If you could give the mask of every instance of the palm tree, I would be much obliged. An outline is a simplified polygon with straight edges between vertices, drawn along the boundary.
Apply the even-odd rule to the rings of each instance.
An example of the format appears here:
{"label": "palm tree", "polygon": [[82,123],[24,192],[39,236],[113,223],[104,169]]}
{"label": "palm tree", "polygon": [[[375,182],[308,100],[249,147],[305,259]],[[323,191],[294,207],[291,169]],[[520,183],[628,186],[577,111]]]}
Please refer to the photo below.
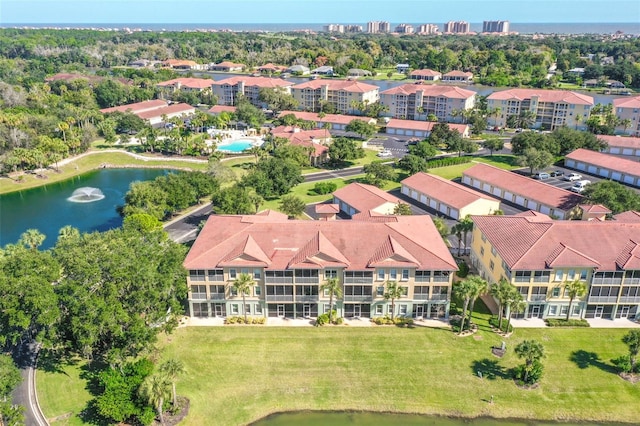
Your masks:
{"label": "palm tree", "polygon": [[36,229],[27,229],[20,237],[19,242],[24,245],[29,247],[32,250],[37,250],[39,246],[41,246],[46,237],[45,235],[40,232]]}
{"label": "palm tree", "polygon": [[515,347],[515,352],[518,357],[525,360],[525,374],[522,381],[527,382],[529,373],[532,371],[534,364],[544,357],[544,348],[542,344],[534,340],[524,340]]}
{"label": "palm tree", "polygon": [[448,240],[447,238],[450,233],[445,221],[440,217],[434,217],[432,220],[438,232],[447,245],[448,246],[450,245]]}
{"label": "palm tree", "polygon": [[320,287],[320,291],[327,292],[329,293],[330,300],[329,301],[329,313],[330,321],[333,322],[333,303],[334,297],[338,298],[342,297],[342,287],[340,283],[338,278],[328,278]]}
{"label": "palm tree", "polygon": [[498,327],[500,330],[504,314],[504,310],[509,297],[510,292],[518,291],[516,287],[512,284],[503,278],[496,284],[492,285],[489,292],[491,296],[495,298],[498,304]]}
{"label": "palm tree", "polygon": [[468,306],[472,295],[473,289],[471,284],[468,279],[454,284],[453,287],[453,291],[459,298],[463,300],[462,318],[460,324],[459,334],[463,334],[465,319]]}
{"label": "palm tree", "polygon": [[259,146],[253,146],[247,150],[247,153],[254,155],[255,159],[255,163],[257,164],[259,159],[262,155],[263,153],[263,149]]}
{"label": "palm tree", "polygon": [[623,126],[623,133],[626,133],[626,131],[632,123],[630,119],[626,118],[619,121],[619,124]]}
{"label": "palm tree", "polygon": [[570,316],[573,300],[577,297],[583,297],[586,293],[586,284],[579,279],[575,280],[570,282],[564,282],[564,287],[570,299],[566,319],[568,321]]}
{"label": "palm tree", "polygon": [[185,373],[185,368],[183,363],[179,360],[173,358],[164,362],[159,368],[160,372],[164,373],[171,382],[172,388],[172,404],[175,410],[177,406],[176,384],[175,382],[178,376]]}
{"label": "palm tree", "polygon": [[467,279],[471,285],[471,289],[470,294],[471,298],[469,310],[469,324],[473,323],[472,322],[472,316],[475,303],[478,297],[482,295],[486,294],[488,287],[487,281],[483,279],[479,276],[472,276]]}
{"label": "palm tree", "polygon": [[464,219],[461,220],[459,224],[462,230],[465,247],[466,248],[468,247],[467,240],[468,233],[472,231],[473,229],[474,224],[472,220],[468,214]]}
{"label": "palm tree", "polygon": [[74,240],[80,237],[80,233],[78,229],[70,225],[65,226],[59,230],[58,237],[58,241],[71,239]]}
{"label": "palm tree", "polygon": [[252,276],[247,273],[240,273],[237,277],[233,283],[233,287],[236,291],[242,295],[243,305],[244,319],[246,324],[248,320],[245,300],[247,294],[249,294],[251,287],[256,284]]}
{"label": "palm tree", "polygon": [[163,410],[164,400],[170,396],[170,386],[171,384],[168,378],[162,374],[152,374],[154,375],[147,376],[139,388],[139,394],[148,401],[148,403],[155,407],[161,424],[164,425]]}
{"label": "palm tree", "polygon": [[451,235],[455,235],[457,237],[458,241],[458,254],[459,258],[461,255],[461,251],[463,234],[463,225],[462,227],[460,223],[455,224],[451,229]]}
{"label": "palm tree", "polygon": [[391,318],[393,320],[395,316],[395,300],[405,295],[405,291],[402,287],[398,285],[397,281],[390,280],[385,283],[387,290],[384,295],[385,300],[391,300],[392,307]]}
{"label": "palm tree", "polygon": [[514,285],[513,288],[509,293],[505,305],[508,311],[508,319],[506,331],[508,333],[510,329],[511,320],[513,313],[518,313],[523,312],[527,305],[522,296]]}
{"label": "palm tree", "polygon": [[631,368],[631,372],[636,372],[636,359],[640,351],[640,329],[635,329],[630,331],[624,336],[622,340],[629,348],[629,353]]}

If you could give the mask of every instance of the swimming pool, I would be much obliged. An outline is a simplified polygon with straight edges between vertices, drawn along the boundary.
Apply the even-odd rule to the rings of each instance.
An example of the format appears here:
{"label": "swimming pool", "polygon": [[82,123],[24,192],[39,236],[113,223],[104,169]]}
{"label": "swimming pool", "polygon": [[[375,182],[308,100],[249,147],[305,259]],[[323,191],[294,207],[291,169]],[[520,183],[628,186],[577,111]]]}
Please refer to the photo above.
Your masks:
{"label": "swimming pool", "polygon": [[218,150],[223,152],[240,153],[254,146],[254,141],[250,139],[239,139],[230,142],[218,145]]}

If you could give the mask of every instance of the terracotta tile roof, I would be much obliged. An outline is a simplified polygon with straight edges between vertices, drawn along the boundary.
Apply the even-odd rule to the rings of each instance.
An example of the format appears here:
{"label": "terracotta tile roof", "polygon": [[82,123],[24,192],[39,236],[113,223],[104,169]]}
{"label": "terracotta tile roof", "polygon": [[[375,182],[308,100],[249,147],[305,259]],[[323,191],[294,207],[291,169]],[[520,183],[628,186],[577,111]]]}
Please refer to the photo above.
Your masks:
{"label": "terracotta tile roof", "polygon": [[292,87],[294,83],[278,78],[243,76],[236,76],[213,82],[212,83],[213,86],[221,86],[225,85],[234,86],[241,82],[243,82],[245,86],[255,86],[261,88]]}
{"label": "terracotta tile roof", "polygon": [[444,74],[443,76],[450,77],[473,77],[473,73],[469,72],[465,72],[457,70],[454,70]]}
{"label": "terracotta tile roof", "polygon": [[411,76],[439,76],[443,76],[440,72],[429,69],[422,69],[418,70],[415,70],[410,73]]}
{"label": "terracotta tile roof", "polygon": [[438,97],[443,97],[453,99],[468,99],[476,95],[476,92],[469,90],[463,89],[457,86],[435,85],[409,84],[405,84],[384,91],[379,94],[384,95],[393,95],[397,94],[410,95],[417,93],[419,91],[423,91],[423,96]]}
{"label": "terracotta tile roof", "polygon": [[135,103],[102,109],[99,111],[103,113],[120,112],[125,112],[129,111],[135,114],[136,113],[161,108],[168,106],[168,102],[164,100],[156,99],[157,100],[152,100]]}
{"label": "terracotta tile roof", "polygon": [[275,137],[280,137],[288,139],[291,143],[298,142],[311,142],[315,140],[325,139],[327,136],[330,137],[324,129],[303,130],[293,126],[279,126],[271,130],[271,134]]}
{"label": "terracotta tile roof", "polygon": [[401,183],[403,185],[416,190],[424,194],[428,194],[430,198],[436,199],[450,206],[460,209],[480,199],[494,201],[498,202],[498,200],[490,196],[486,195],[462,185],[435,175],[419,172],[405,179]]}
{"label": "terracotta tile roof", "polygon": [[378,86],[373,85],[360,82],[356,80],[322,80],[311,80],[293,86],[292,89],[311,89],[316,90],[321,88],[324,86],[328,86],[328,90],[335,91],[342,91],[358,93],[364,93],[379,90]]}
{"label": "terracotta tile roof", "polygon": [[210,88],[214,81],[212,79],[190,78],[178,78],[158,83],[156,86],[165,87],[174,86],[181,85],[179,86],[195,89],[203,89]]}
{"label": "terracotta tile roof", "polygon": [[578,149],[565,156],[565,158],[589,164],[634,176],[640,176],[640,162],[631,160],[624,159],[619,157],[585,149]]}
{"label": "terracotta tile roof", "polygon": [[[609,147],[631,148],[640,149],[640,138],[636,137],[610,136],[612,135],[598,135],[597,138],[607,143]],[[640,105],[637,107],[640,108]]]}
{"label": "terracotta tile roof", "polygon": [[[352,220],[326,221],[287,220],[280,216],[239,216],[211,215],[183,262],[187,269],[206,269],[236,264],[232,257],[236,256],[238,266],[242,266],[254,261],[266,263],[264,259],[257,259],[263,252],[269,259],[268,270],[282,270],[292,265],[308,268],[324,264],[346,264],[348,270],[368,270],[373,259],[379,264],[416,264],[418,269],[453,271],[458,269],[456,263],[428,215],[393,217],[393,221],[383,222],[357,221]],[[251,246],[251,254],[246,251]]]}
{"label": "terracotta tile roof", "polygon": [[143,119],[148,119],[156,117],[160,117],[163,115],[178,114],[182,113],[187,114],[192,114],[195,112],[195,108],[193,106],[183,103],[179,103],[177,104],[173,104],[165,107],[142,112],[135,114],[139,117]]}
{"label": "terracotta tile roof", "polygon": [[217,64],[213,64],[214,67],[225,67],[230,68],[245,67],[245,65],[243,64],[235,63],[228,61],[224,61],[222,62]]}
{"label": "terracotta tile roof", "polygon": [[578,206],[584,213],[599,214],[610,214],[612,211],[605,206],[600,204],[592,204],[594,205],[586,204],[582,204]]}
{"label": "terracotta tile roof", "polygon": [[299,146],[308,147],[313,149],[313,157],[322,157],[329,150],[328,146],[319,143],[315,143],[310,141],[296,140],[295,138],[292,140],[290,140],[290,143],[295,146]]}
{"label": "terracotta tile roof", "polygon": [[163,65],[173,67],[185,66],[194,67],[198,66],[198,65],[195,61],[189,60],[168,59],[164,61],[163,60]]}
{"label": "terracotta tile roof", "polygon": [[315,204],[315,212],[321,214],[329,214],[333,213],[336,214],[340,212],[339,206],[338,204],[328,203],[323,203],[319,204]]}
{"label": "terracotta tile roof", "polygon": [[572,192],[508,171],[482,163],[479,163],[463,172],[463,176],[468,176],[490,184],[503,189],[512,193],[520,195],[530,200],[534,200],[548,206],[567,211],[579,204],[583,201],[583,197]]}
{"label": "terracotta tile roof", "polygon": [[215,105],[208,110],[209,113],[214,114],[219,114],[222,112],[226,112],[235,113],[236,109],[236,107],[235,106],[221,105]]}
{"label": "terracotta tile roof", "polygon": [[376,123],[375,119],[370,117],[338,114],[326,114],[321,119],[318,113],[299,111],[283,111],[279,114],[279,118],[292,113],[296,118],[308,121],[314,121],[317,123],[328,123],[346,125],[355,120],[360,120],[369,123]]}
{"label": "terracotta tile roof", "polygon": [[375,209],[387,203],[394,203],[396,204],[401,202],[398,198],[372,185],[361,184],[356,182],[339,189],[333,193],[334,197],[339,199],[348,204],[359,212],[367,212]]}
{"label": "terracotta tile roof", "polygon": [[[392,118],[394,119],[390,119],[386,126],[387,128],[398,129],[420,130],[422,131],[431,132],[432,129],[436,122],[431,122],[412,120],[408,120],[398,119]],[[448,127],[453,130],[457,130],[462,136],[468,132],[468,125],[464,124],[459,124],[447,123]]]}
{"label": "terracotta tile roof", "polygon": [[265,64],[257,68],[257,70],[261,71],[265,70],[282,71],[286,70],[288,68],[285,66],[276,65],[272,63],[267,63],[269,64]]}
{"label": "terracotta tile roof", "polygon": [[634,211],[628,211],[626,212],[620,213],[616,215],[614,215],[614,219],[617,221],[621,222],[634,223],[640,223],[640,212]]}
{"label": "terracotta tile roof", "polygon": [[614,108],[631,108],[633,109],[640,108],[640,96],[636,96],[632,97],[620,98],[616,98],[613,100],[613,104]]}
{"label": "terracotta tile roof", "polygon": [[637,246],[640,241],[640,223],[628,223],[613,221],[600,222],[596,221],[535,221],[528,217],[516,216],[474,216],[473,220],[476,226],[485,236],[512,270],[542,270],[557,267],[596,267],[605,271],[628,267],[634,268],[640,258],[640,251]]}
{"label": "terracotta tile roof", "polygon": [[489,100],[505,100],[516,99],[521,101],[527,99],[537,96],[541,102],[563,103],[581,105],[594,105],[594,98],[590,96],[571,91],[559,90],[531,89],[525,89],[515,88],[502,91],[494,92],[486,98]]}

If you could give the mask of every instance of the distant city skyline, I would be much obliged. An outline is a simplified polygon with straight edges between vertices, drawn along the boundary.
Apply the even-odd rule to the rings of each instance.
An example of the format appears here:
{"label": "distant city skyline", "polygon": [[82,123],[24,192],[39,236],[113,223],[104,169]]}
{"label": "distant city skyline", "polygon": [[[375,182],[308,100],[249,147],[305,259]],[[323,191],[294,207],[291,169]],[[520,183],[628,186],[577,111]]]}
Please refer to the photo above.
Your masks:
{"label": "distant city skyline", "polygon": [[640,4],[636,0],[402,0],[185,0],[3,0],[0,4],[0,24],[23,23],[43,24],[107,23],[218,23],[222,24],[263,23],[267,24],[278,23],[322,24],[339,23],[365,23],[369,21],[387,21],[393,23],[431,23],[442,24],[449,21],[465,21],[477,23],[487,20],[500,20],[521,23],[636,23],[640,26]]}

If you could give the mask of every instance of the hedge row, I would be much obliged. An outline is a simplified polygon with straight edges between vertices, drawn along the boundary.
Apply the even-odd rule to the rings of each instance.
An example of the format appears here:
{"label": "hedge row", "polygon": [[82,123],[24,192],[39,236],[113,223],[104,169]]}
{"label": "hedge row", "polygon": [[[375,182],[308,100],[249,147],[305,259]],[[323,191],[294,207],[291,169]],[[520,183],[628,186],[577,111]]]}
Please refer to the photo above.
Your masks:
{"label": "hedge row", "polygon": [[570,320],[562,319],[545,319],[546,325],[550,327],[590,327],[589,323],[583,319],[568,319]]}
{"label": "hedge row", "polygon": [[435,168],[449,166],[462,164],[466,163],[471,162],[471,157],[446,157],[448,158],[433,159],[427,161],[427,168]]}

